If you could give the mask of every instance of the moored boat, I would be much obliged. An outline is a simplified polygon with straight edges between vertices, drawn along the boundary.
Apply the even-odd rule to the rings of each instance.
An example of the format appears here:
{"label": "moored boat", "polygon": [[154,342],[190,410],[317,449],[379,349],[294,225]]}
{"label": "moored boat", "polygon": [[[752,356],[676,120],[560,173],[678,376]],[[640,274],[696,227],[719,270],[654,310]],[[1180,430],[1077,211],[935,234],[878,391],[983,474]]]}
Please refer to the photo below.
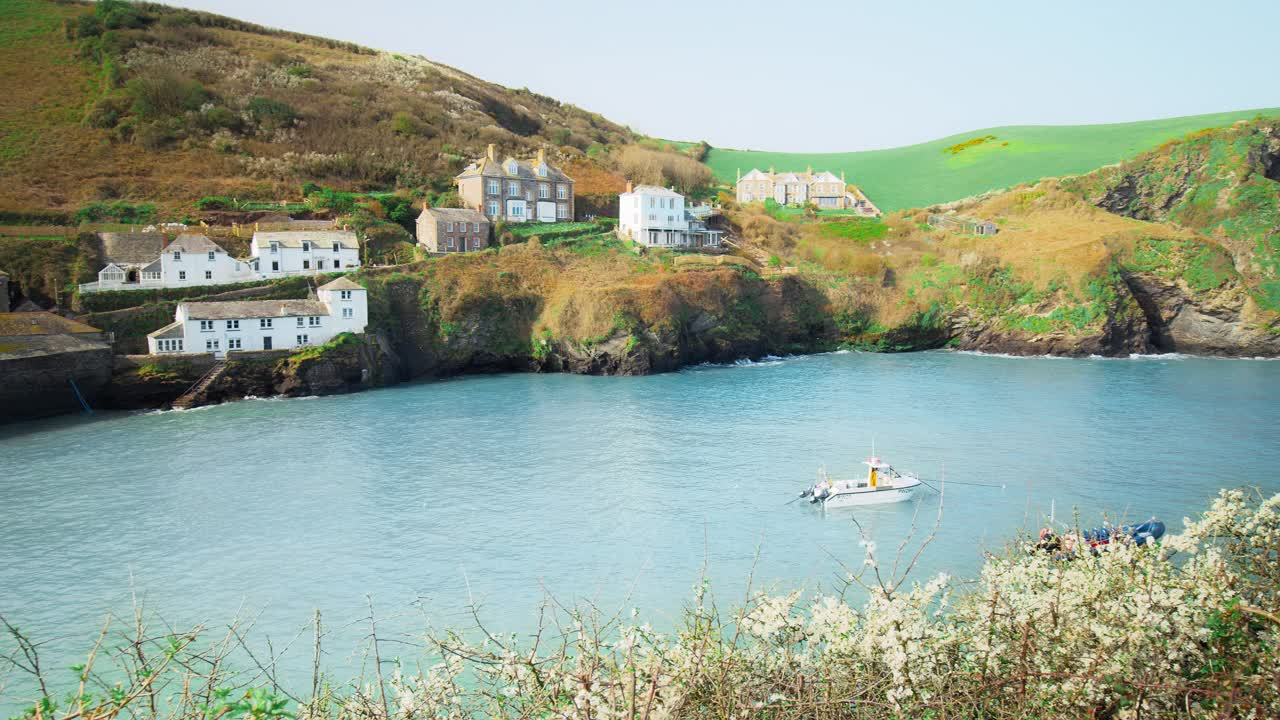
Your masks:
{"label": "moored boat", "polygon": [[825,470],[819,470],[819,482],[801,493],[800,498],[810,498],[810,503],[821,503],[824,508],[838,508],[895,503],[909,500],[923,484],[917,475],[909,473],[901,473],[878,457],[873,456],[862,462],[868,467],[867,476],[861,480],[849,480],[833,479],[826,476]]}

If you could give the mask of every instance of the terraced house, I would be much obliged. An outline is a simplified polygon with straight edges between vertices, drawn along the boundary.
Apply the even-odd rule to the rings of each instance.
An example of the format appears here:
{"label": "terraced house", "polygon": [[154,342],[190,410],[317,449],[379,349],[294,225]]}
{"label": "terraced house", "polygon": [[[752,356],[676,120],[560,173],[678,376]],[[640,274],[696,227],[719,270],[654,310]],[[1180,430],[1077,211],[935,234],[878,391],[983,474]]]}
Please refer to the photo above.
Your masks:
{"label": "terraced house", "polygon": [[81,293],[117,290],[186,287],[253,281],[258,278],[249,261],[235,258],[203,234],[183,233],[167,244],[165,234],[158,232],[136,233],[99,233],[99,240],[105,265],[98,273],[98,282],[79,285]]}
{"label": "terraced house", "polygon": [[549,222],[570,221],[574,218],[574,181],[557,168],[547,163],[544,151],[539,150],[535,160],[523,161],[510,157],[498,162],[495,145],[489,144],[485,157],[473,163],[456,176],[458,193],[466,207],[481,213],[492,221],[520,222],[533,221]]}
{"label": "terraced house", "polygon": [[739,174],[736,187],[736,199],[740,203],[762,202],[770,198],[782,205],[803,205],[812,204],[821,209],[875,209],[859,194],[848,190],[843,174],[839,177],[828,171],[816,172],[810,167],[804,172],[777,172],[771,167],[767,173],[754,168],[745,175]]}

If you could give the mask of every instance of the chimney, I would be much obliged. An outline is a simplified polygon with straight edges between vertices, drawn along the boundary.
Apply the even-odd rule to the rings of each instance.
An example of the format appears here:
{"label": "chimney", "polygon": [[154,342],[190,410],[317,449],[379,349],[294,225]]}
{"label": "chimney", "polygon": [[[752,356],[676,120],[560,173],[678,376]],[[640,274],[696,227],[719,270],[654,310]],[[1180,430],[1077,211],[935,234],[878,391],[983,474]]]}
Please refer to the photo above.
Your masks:
{"label": "chimney", "polygon": [[625,192],[629,194],[633,192],[634,188],[633,183],[629,181],[626,184],[626,188]]}
{"label": "chimney", "polygon": [[424,211],[430,208],[429,200],[423,199],[422,204],[422,208]]}
{"label": "chimney", "polygon": [[491,143],[487,146],[486,156],[489,161],[496,162],[496,149],[495,144]]}
{"label": "chimney", "polygon": [[769,170],[769,174],[771,175],[775,174],[775,170],[774,166],[770,166]]}
{"label": "chimney", "polygon": [[737,182],[741,182],[741,169],[737,167]]}
{"label": "chimney", "polygon": [[545,164],[545,152],[543,148],[539,148],[537,155],[537,162],[540,166]]}

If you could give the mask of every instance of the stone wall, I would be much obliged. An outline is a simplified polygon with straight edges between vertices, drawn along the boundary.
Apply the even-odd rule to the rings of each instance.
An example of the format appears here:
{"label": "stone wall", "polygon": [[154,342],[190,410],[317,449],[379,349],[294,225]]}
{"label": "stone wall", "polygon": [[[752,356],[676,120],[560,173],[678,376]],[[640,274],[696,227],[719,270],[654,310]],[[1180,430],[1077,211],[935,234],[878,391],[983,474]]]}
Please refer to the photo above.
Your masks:
{"label": "stone wall", "polygon": [[76,349],[60,352],[52,352],[0,359],[0,423],[83,411],[72,385],[72,380],[92,408],[98,408],[104,388],[112,377],[112,352],[108,346],[79,343]]}

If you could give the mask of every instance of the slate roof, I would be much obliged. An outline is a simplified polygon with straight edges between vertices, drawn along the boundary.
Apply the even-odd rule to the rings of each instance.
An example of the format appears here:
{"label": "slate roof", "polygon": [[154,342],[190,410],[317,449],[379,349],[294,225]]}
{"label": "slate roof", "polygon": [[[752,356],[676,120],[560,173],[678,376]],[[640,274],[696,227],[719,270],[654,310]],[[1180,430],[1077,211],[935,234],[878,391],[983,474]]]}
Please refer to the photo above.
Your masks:
{"label": "slate roof", "polygon": [[69,334],[94,334],[102,331],[84,323],[66,318],[50,312],[40,311],[38,312],[16,312],[0,313],[0,336],[48,335]]}
{"label": "slate roof", "polygon": [[633,188],[632,194],[637,194],[654,195],[670,197],[683,197],[680,193],[668,188],[651,185],[640,185]]}
{"label": "slate roof", "polygon": [[184,323],[176,321],[147,335],[148,338],[162,339],[177,338],[184,338]]}
{"label": "slate roof", "polygon": [[179,307],[186,307],[188,320],[217,319],[234,319],[330,315],[329,307],[320,301],[287,299],[281,300],[228,301],[182,303]]}
{"label": "slate roof", "polygon": [[140,265],[149,263],[156,259],[163,251],[166,238],[164,234],[157,232],[138,232],[134,233],[114,232],[103,232],[98,234],[104,264]]}
{"label": "slate roof", "polygon": [[301,248],[304,241],[310,242],[314,246],[328,247],[337,242],[343,247],[350,249],[359,249],[358,241],[353,231],[281,231],[277,232],[254,232],[253,243],[260,248],[269,248],[271,242],[277,242],[281,247],[292,248]]}
{"label": "slate roof", "polygon": [[453,208],[438,208],[430,207],[425,209],[421,212],[419,217],[426,216],[435,219],[436,221],[457,222],[480,222],[489,223],[488,219],[481,213],[477,211],[469,209]]}
{"label": "slate roof", "polygon": [[364,287],[346,277],[340,277],[319,287],[318,290],[365,290]]}
{"label": "slate roof", "polygon": [[165,253],[177,251],[196,254],[205,253],[211,250],[221,253],[225,253],[224,249],[204,235],[198,234],[181,234],[172,242],[164,248]]}
{"label": "slate roof", "polygon": [[[545,163],[547,170],[546,176],[538,175],[536,168],[538,164],[536,160],[528,161],[515,160],[509,157],[500,163],[486,157],[471,164],[455,177],[459,179],[476,176],[519,179],[534,181],[572,182],[574,181],[557,168],[549,163]],[[510,172],[510,164],[514,161],[516,173]]]}
{"label": "slate roof", "polygon": [[774,173],[763,172],[754,168],[742,177],[738,182],[761,179],[766,179],[776,182],[796,183],[801,182],[808,184],[819,182],[842,182],[839,177],[829,171],[800,173],[787,171]]}

